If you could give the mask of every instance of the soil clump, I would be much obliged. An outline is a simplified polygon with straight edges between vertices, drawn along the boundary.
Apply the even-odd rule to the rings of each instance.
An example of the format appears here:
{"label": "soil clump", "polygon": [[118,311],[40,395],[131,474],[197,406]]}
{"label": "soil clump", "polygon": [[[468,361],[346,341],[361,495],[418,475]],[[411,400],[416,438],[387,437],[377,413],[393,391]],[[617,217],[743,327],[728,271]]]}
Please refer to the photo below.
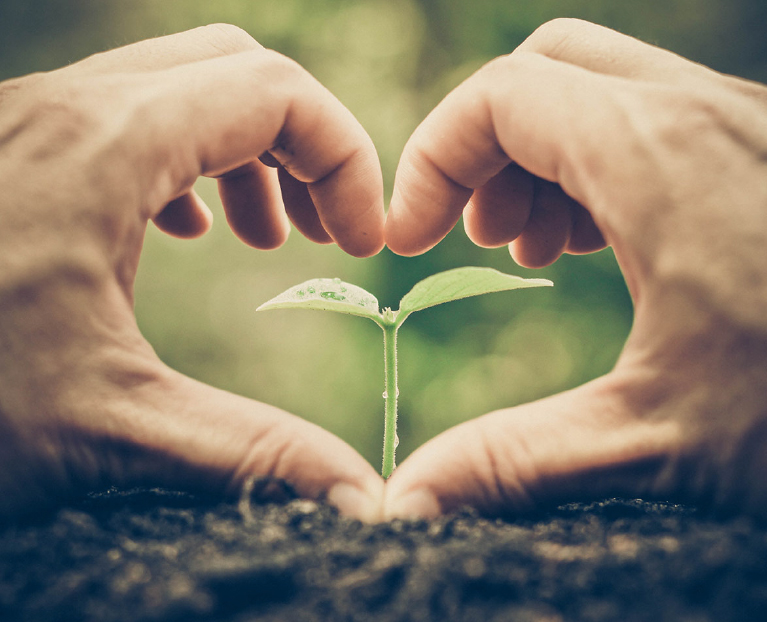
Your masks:
{"label": "soil clump", "polygon": [[763,620],[767,612],[767,527],[744,518],[717,519],[688,507],[666,503],[613,499],[587,504],[570,504],[541,515],[510,519],[485,519],[469,509],[431,521],[394,521],[371,526],[342,517],[329,505],[292,498],[286,487],[282,502],[258,502],[256,493],[237,504],[159,489],[109,490],[25,523],[0,528],[0,619],[36,620],[692,620]]}

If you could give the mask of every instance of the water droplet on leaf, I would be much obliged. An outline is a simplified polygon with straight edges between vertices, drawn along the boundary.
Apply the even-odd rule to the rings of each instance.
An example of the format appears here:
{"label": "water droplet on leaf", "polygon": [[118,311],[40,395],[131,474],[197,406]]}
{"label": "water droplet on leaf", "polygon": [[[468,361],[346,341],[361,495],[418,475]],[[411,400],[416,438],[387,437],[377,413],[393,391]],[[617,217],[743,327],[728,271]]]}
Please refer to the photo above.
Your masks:
{"label": "water droplet on leaf", "polygon": [[334,300],[338,301],[342,301],[346,299],[346,297],[340,294],[334,293],[336,292],[327,291],[322,293],[321,291],[320,296],[326,299]]}
{"label": "water droplet on leaf", "polygon": [[383,398],[386,399],[388,398],[388,392],[386,391],[384,391],[382,395]]}
{"label": "water droplet on leaf", "polygon": [[316,291],[314,287],[310,286],[307,289],[308,293],[310,294],[314,294]]}
{"label": "water droplet on leaf", "polygon": [[399,444],[399,438],[397,434],[395,434],[394,445],[395,448],[397,448]]}
{"label": "water droplet on leaf", "polygon": [[301,297],[305,296],[305,292],[302,290],[298,290],[296,293],[297,296]]}

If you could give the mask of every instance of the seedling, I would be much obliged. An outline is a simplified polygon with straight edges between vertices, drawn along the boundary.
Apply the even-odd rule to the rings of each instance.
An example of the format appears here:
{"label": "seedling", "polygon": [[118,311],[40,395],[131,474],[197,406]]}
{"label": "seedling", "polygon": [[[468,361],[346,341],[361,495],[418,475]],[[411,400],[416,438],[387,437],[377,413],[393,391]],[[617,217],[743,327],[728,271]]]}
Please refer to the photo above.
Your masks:
{"label": "seedling", "polygon": [[399,311],[392,311],[389,307],[380,311],[376,297],[359,287],[336,279],[323,278],[313,279],[292,287],[281,294],[258,307],[257,311],[272,309],[299,308],[326,310],[360,316],[371,319],[382,328],[384,337],[385,401],[385,416],[382,476],[388,479],[395,467],[395,452],[399,441],[396,433],[398,392],[397,383],[397,348],[396,343],[398,329],[413,312],[454,300],[495,292],[524,288],[553,285],[551,281],[544,279],[527,279],[502,273],[493,269],[478,267],[463,267],[435,274],[419,282],[401,299]]}

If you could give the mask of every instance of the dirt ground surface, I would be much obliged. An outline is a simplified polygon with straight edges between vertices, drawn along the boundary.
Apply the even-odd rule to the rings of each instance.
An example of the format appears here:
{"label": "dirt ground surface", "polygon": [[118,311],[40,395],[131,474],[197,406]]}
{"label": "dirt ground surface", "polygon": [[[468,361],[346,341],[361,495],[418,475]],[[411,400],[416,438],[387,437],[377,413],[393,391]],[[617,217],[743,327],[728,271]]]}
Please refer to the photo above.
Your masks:
{"label": "dirt ground surface", "polygon": [[0,529],[0,618],[27,620],[726,620],[764,620],[767,615],[767,527],[742,518],[721,520],[680,505],[613,499],[595,503],[566,505],[546,514],[506,520],[481,518],[470,509],[432,521],[398,521],[371,526],[341,517],[328,505],[297,499],[259,504],[253,497],[229,504],[162,489],[100,492],[47,516]]}

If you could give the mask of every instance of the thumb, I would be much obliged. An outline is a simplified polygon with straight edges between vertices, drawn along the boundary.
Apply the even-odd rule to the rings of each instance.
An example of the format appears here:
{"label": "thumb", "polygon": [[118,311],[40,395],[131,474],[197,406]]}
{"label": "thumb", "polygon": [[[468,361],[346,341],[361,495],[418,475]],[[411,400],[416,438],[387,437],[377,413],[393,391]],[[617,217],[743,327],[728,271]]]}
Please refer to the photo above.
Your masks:
{"label": "thumb", "polygon": [[191,490],[236,493],[251,476],[282,479],[287,482],[303,497],[326,500],[345,514],[367,521],[376,521],[379,517],[383,493],[383,481],[369,463],[350,446],[328,431],[277,408],[205,385],[166,368],[160,377],[132,394],[140,400],[131,406],[134,417],[131,426],[131,451],[112,461],[112,477],[120,484],[152,484]]}
{"label": "thumb", "polygon": [[677,444],[678,430],[673,423],[638,415],[624,398],[620,389],[622,382],[614,373],[580,387],[530,404],[494,412],[452,428],[422,446],[401,465],[387,483],[383,511],[385,517],[433,517],[469,504],[485,514],[518,513],[553,504],[580,499],[621,495],[638,496],[657,493],[663,481],[663,469]]}

